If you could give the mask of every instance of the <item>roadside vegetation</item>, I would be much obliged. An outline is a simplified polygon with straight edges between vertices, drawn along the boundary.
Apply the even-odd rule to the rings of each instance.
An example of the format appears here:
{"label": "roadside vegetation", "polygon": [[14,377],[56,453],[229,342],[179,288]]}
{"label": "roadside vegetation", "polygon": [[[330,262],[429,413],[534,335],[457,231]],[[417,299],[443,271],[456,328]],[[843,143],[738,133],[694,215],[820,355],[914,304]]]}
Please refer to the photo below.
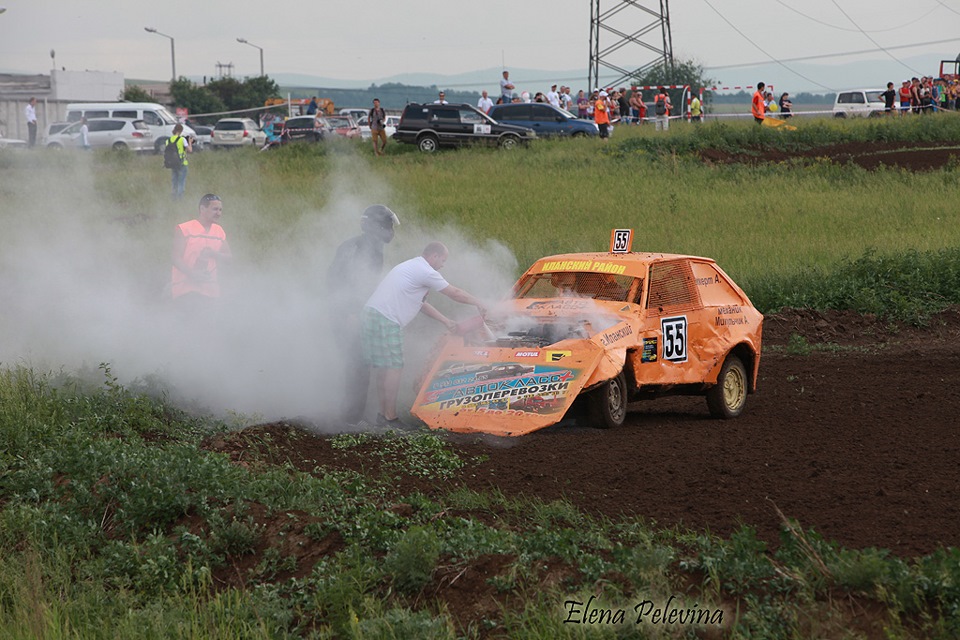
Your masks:
{"label": "roadside vegetation", "polygon": [[[459,489],[456,480],[476,463],[439,436],[337,436],[330,446],[368,461],[364,473],[326,468],[301,469],[275,456],[266,438],[242,461],[210,450],[213,439],[229,437],[236,425],[173,408],[148,382],[122,387],[106,362],[93,372],[47,372],[5,363],[0,372],[0,636],[14,640],[146,638],[482,638],[858,637],[877,633],[864,622],[881,622],[886,638],[954,638],[960,636],[960,550],[948,548],[914,560],[895,557],[884,549],[845,549],[784,516],[780,546],[771,550],[747,524],[728,538],[682,529],[666,529],[638,517],[609,520],[589,516],[568,503],[514,498]],[[609,145],[595,140],[549,141],[510,153],[486,148],[425,155],[393,144],[386,158],[373,159],[369,147],[291,147],[275,153],[211,153],[191,157],[190,185],[206,185],[231,199],[229,230],[245,230],[238,245],[253,257],[283,247],[284,231],[302,217],[324,209],[341,191],[364,194],[363,182],[343,178],[350,171],[389,185],[393,206],[423,227],[453,226],[478,242],[494,237],[514,252],[520,269],[546,253],[605,250],[611,227],[634,227],[634,249],[705,255],[715,258],[766,313],[786,306],[852,309],[922,324],[930,313],[960,301],[960,226],[954,202],[959,179],[955,166],[923,174],[832,165],[704,166],[692,152],[711,141],[734,148],[795,144],[779,132],[738,125],[709,125],[698,130],[677,126],[666,136],[619,127]],[[172,211],[167,200],[168,176],[158,159],[98,152],[92,177],[106,205],[90,225],[135,224],[144,232],[137,253],[145,271],[165,265],[170,227],[193,208]],[[38,153],[28,156],[0,155],[0,167],[8,176],[0,190],[9,212],[29,211],[36,193],[16,187],[28,172],[67,177],[76,171],[76,156]],[[815,124],[803,128],[804,145],[834,144],[843,136],[930,136],[932,118],[908,122]],[[667,607],[716,621],[693,626],[656,624],[653,609]],[[431,480],[434,491],[406,489],[411,479]],[[592,605],[601,622],[584,623]]]}

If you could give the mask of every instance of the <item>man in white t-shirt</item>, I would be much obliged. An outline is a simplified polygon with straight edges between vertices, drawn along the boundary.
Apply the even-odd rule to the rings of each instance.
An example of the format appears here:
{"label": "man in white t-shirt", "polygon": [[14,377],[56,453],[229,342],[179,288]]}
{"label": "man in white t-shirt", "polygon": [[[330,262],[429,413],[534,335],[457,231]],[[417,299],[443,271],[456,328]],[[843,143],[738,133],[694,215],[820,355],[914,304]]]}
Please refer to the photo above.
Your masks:
{"label": "man in white t-shirt", "polygon": [[420,313],[439,321],[452,330],[457,324],[425,301],[430,291],[437,291],[458,302],[475,306],[482,316],[486,311],[481,301],[465,291],[449,284],[437,271],[447,262],[449,252],[441,242],[431,242],[418,257],[406,261],[395,266],[380,283],[365,305],[361,317],[362,347],[364,360],[372,367],[379,406],[377,425],[400,429],[407,427],[398,417],[396,407],[403,366],[403,328]]}
{"label": "man in white t-shirt", "polygon": [[494,103],[488,96],[488,92],[483,89],[481,98],[478,102],[477,107],[485,113],[489,113],[489,111],[492,107]]}
{"label": "man in white t-shirt", "polygon": [[553,106],[559,108],[560,106],[560,99],[559,94],[557,91],[557,84],[553,84],[550,91],[546,95],[547,101]]}
{"label": "man in white t-shirt", "polygon": [[35,97],[31,97],[28,102],[25,108],[25,117],[28,128],[28,146],[33,148],[36,144],[37,138],[37,121],[36,106],[37,102]]}
{"label": "man in white t-shirt", "polygon": [[89,127],[87,121],[85,117],[81,117],[81,126],[79,132],[79,140],[81,148],[85,150],[90,150],[89,135]]}

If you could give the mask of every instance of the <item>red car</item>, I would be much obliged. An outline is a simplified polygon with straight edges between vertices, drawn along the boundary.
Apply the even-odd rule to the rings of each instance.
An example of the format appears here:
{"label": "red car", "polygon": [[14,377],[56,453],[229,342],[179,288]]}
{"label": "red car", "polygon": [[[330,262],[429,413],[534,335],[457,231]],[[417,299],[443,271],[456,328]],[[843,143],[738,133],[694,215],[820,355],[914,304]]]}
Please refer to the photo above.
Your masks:
{"label": "red car", "polygon": [[334,115],[332,116],[323,116],[322,119],[325,129],[330,133],[350,139],[361,139],[361,133],[360,128],[350,115]]}

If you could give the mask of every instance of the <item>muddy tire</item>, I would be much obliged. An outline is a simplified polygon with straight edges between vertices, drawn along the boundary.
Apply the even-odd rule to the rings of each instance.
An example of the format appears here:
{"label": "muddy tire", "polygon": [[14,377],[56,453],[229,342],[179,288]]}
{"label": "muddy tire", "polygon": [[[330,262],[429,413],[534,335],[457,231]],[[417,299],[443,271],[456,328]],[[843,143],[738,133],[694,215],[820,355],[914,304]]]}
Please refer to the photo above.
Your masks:
{"label": "muddy tire", "polygon": [[589,399],[589,409],[588,413],[590,425],[603,429],[618,427],[624,423],[627,411],[628,398],[625,373],[621,371],[618,375],[605,383],[597,389],[591,392]]}
{"label": "muddy tire", "polygon": [[737,356],[730,354],[725,360],[717,379],[717,384],[707,391],[706,399],[711,415],[716,418],[727,419],[735,418],[741,414],[745,405],[748,392],[748,376],[745,366]]}

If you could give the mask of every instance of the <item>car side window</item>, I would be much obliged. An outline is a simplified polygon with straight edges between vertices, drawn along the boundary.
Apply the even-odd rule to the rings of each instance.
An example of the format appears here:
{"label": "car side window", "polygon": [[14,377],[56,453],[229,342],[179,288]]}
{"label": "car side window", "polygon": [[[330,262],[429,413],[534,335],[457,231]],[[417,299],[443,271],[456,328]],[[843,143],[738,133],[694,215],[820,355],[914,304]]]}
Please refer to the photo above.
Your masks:
{"label": "car side window", "polygon": [[433,109],[430,119],[431,121],[446,122],[460,122],[458,110],[454,109]]}
{"label": "car side window", "polygon": [[138,116],[136,110],[115,110],[113,113],[113,117],[119,118],[123,118],[136,119]]}
{"label": "car side window", "polygon": [[160,117],[156,114],[152,112],[148,111],[144,111],[143,119],[148,125],[157,126],[162,126],[163,122]]}
{"label": "car side window", "polygon": [[529,109],[524,105],[515,105],[513,106],[507,106],[496,110],[494,118],[507,119],[515,121],[529,121]]}
{"label": "car side window", "polygon": [[103,121],[99,123],[101,126],[100,130],[105,131],[119,131],[124,128],[126,122],[117,120],[111,120],[107,121]]}
{"label": "car side window", "polygon": [[94,118],[104,118],[109,117],[109,112],[105,110],[98,111],[86,111],[84,115],[85,115],[88,120]]}
{"label": "car side window", "polygon": [[532,105],[531,120],[555,120],[558,113],[543,105]]}
{"label": "car side window", "polygon": [[483,119],[481,118],[480,114],[470,109],[461,109],[459,112],[459,118],[462,123],[471,124],[478,124],[483,123]]}
{"label": "car side window", "polygon": [[865,99],[862,93],[857,92],[851,94],[851,102],[858,104],[865,104]]}
{"label": "car side window", "polygon": [[674,260],[655,263],[650,266],[649,277],[649,289],[647,301],[647,309],[656,313],[663,314],[702,308],[702,304],[691,267],[687,260]]}

